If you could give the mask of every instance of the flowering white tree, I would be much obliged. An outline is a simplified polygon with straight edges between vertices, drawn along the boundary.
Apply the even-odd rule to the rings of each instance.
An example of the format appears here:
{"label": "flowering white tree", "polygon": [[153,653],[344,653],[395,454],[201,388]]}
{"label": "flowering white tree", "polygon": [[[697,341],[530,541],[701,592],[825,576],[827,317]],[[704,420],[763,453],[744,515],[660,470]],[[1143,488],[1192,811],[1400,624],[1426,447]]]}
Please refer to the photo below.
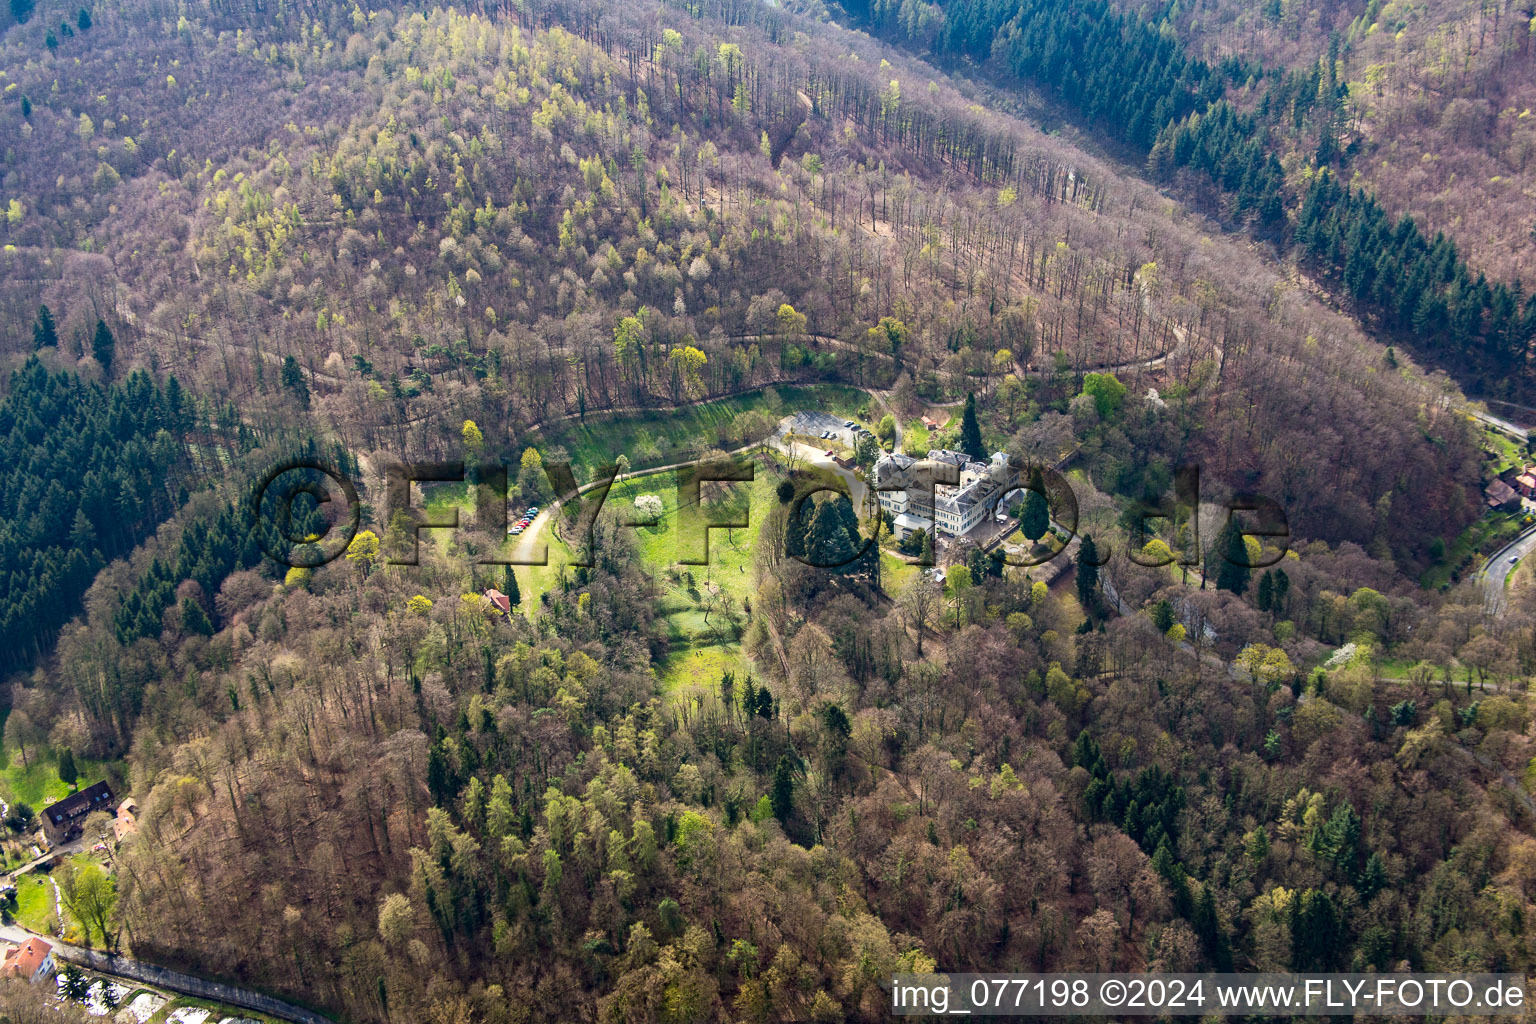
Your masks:
{"label": "flowering white tree", "polygon": [[636,511],[643,520],[647,522],[657,520],[662,514],[664,507],[662,500],[657,494],[645,494],[637,497],[634,503]]}

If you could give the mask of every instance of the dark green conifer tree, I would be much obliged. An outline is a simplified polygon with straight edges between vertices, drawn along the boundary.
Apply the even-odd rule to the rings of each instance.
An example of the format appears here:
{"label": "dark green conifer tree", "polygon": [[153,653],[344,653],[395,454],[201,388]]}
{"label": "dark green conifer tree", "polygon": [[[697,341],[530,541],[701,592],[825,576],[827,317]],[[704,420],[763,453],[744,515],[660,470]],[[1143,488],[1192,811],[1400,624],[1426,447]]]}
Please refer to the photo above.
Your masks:
{"label": "dark green conifer tree", "polygon": [[180,610],[183,629],[189,633],[205,636],[211,636],[214,632],[214,628],[206,613],[198,602],[189,596],[184,598],[181,603]]}
{"label": "dark green conifer tree", "polygon": [[787,753],[781,756],[775,767],[770,794],[770,803],[775,817],[782,823],[787,822],[793,810],[794,784],[794,765]]}
{"label": "dark green conifer tree", "polygon": [[964,408],[959,441],[961,451],[974,460],[985,461],[986,457],[985,447],[977,417],[974,393],[968,393]]}
{"label": "dark green conifer tree", "polygon": [[46,347],[56,347],[58,343],[56,324],[52,313],[47,305],[41,305],[34,323],[33,331],[34,349],[40,350]]}
{"label": "dark green conifer tree", "polygon": [[284,357],[281,373],[281,383],[283,387],[291,391],[303,406],[308,409],[310,397],[308,388],[301,369],[295,357],[291,355]]}
{"label": "dark green conifer tree", "polygon": [[1091,607],[1094,601],[1099,580],[1098,554],[1092,535],[1085,535],[1082,539],[1076,558],[1076,587],[1080,602],[1087,608]]}
{"label": "dark green conifer tree", "polygon": [[1049,505],[1046,497],[1043,477],[1040,467],[1032,468],[1020,523],[1024,536],[1033,542],[1043,537],[1049,528]]}
{"label": "dark green conifer tree", "polygon": [[73,790],[77,789],[79,774],[71,748],[65,747],[59,751],[57,770],[60,779]]}
{"label": "dark green conifer tree", "polygon": [[98,319],[92,342],[92,355],[102,366],[109,377],[115,355],[115,338],[110,330],[103,320]]}
{"label": "dark green conifer tree", "polygon": [[1249,556],[1240,527],[1234,518],[1229,517],[1213,544],[1210,561],[1215,563],[1215,583],[1218,588],[1240,595],[1246,591],[1250,577]]}

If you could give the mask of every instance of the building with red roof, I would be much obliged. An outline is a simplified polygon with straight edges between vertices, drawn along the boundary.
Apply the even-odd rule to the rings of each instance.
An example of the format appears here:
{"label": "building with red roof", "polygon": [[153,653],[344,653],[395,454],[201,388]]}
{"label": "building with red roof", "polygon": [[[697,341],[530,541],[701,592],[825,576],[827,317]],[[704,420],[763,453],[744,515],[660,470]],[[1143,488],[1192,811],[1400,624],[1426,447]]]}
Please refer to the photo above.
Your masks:
{"label": "building with red roof", "polygon": [[34,983],[51,975],[54,969],[53,948],[48,942],[36,937],[32,937],[19,946],[13,946],[6,950],[3,961],[0,965],[0,975],[9,976],[20,976]]}

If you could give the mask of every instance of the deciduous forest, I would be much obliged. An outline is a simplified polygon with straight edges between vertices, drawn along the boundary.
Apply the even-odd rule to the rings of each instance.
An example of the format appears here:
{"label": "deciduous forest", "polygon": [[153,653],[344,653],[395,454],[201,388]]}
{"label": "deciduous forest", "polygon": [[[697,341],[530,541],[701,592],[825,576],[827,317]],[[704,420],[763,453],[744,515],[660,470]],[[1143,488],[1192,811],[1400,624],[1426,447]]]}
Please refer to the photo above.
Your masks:
{"label": "deciduous forest", "polygon": [[[103,779],[139,807],[92,899],[7,918],[64,941],[267,992],[347,1022],[461,1024],[885,1020],[890,974],[935,971],[1531,971],[1536,933],[1535,572],[1504,546],[1532,528],[1514,485],[1532,454],[1528,435],[1479,402],[1529,402],[1536,309],[1519,219],[1484,215],[1528,186],[1519,100],[1532,64],[1526,10],[1485,4],[1475,46],[1462,15],[1393,4],[1114,4],[1103,0],[417,3],[13,0],[0,18],[0,712],[0,852],[21,859],[46,801]],[[952,452],[968,473],[1023,467],[969,532],[899,528],[874,495],[878,465]],[[313,469],[285,511],[259,491],[264,472],[297,459],[356,481],[356,529]],[[386,481],[396,462],[455,464],[403,489],[409,512]],[[1284,513],[1284,531],[1262,532],[1241,512],[1259,494]],[[1428,117],[1430,88],[1458,97],[1413,140],[1392,133]],[[56,1019],[29,990],[0,1020]],[[678,482],[675,469],[699,463],[734,481]],[[1454,198],[1429,153],[1459,168]],[[688,554],[707,521],[710,559]]]}

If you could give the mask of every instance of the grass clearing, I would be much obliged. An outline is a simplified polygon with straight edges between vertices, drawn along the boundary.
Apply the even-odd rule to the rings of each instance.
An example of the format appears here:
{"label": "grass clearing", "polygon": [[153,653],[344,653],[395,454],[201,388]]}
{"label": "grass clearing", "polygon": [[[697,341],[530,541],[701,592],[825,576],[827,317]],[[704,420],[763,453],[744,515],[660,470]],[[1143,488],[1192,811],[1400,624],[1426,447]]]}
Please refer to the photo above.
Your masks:
{"label": "grass clearing", "polygon": [[30,931],[45,934],[52,934],[51,924],[56,919],[55,890],[48,874],[34,870],[16,879],[17,891],[15,918],[18,925]]}
{"label": "grass clearing", "polygon": [[1375,669],[1376,675],[1380,678],[1407,681],[1410,671],[1417,662],[1404,659],[1383,659],[1376,664]]}
{"label": "grass clearing", "polygon": [[920,566],[906,562],[887,551],[881,550],[881,576],[885,590],[892,594],[898,594],[917,578],[921,570]]}
{"label": "grass clearing", "polygon": [[1490,554],[1518,535],[1527,525],[1523,514],[1490,513],[1482,516],[1466,528],[1448,547],[1445,557],[1439,563],[1428,568],[1421,574],[1420,585],[1426,589],[1442,589],[1459,580],[1472,570],[1472,561],[1475,554]]}
{"label": "grass clearing", "polygon": [[930,448],[930,432],[919,423],[908,422],[905,426],[902,448],[903,452],[916,458],[925,457]]}
{"label": "grass clearing", "polygon": [[1074,574],[1064,573],[1049,585],[1050,595],[1058,601],[1063,612],[1067,629],[1062,632],[1075,631],[1088,618],[1077,596]]}
{"label": "grass clearing", "polygon": [[[778,462],[755,457],[753,482],[705,484],[706,518],[747,520],[747,527],[709,528],[707,565],[681,564],[684,558],[705,558],[702,535],[685,536],[680,524],[677,474],[667,470],[615,482],[605,501],[605,507],[627,518],[634,518],[633,501],[644,494],[655,494],[662,502],[663,512],[655,526],[636,526],[633,532],[642,561],[651,569],[662,597],[662,607],[674,646],[734,643],[745,624],[744,608],[753,591],[752,558],[762,519],[777,502]],[[572,549],[550,528],[551,518],[536,539],[548,545],[548,564],[514,566],[524,615],[533,615],[542,595],[556,586],[573,557]],[[437,515],[457,507],[462,525],[474,514],[473,493],[466,484],[445,484],[429,487],[422,501],[427,513]],[[441,529],[424,532],[422,539],[444,558],[463,557],[455,543],[463,539],[457,531]],[[500,586],[500,571],[481,572],[485,584]],[[527,534],[508,543],[521,543]]]}
{"label": "grass clearing", "polygon": [[535,608],[539,607],[543,595],[555,587],[572,559],[572,553],[569,547],[549,530],[545,529],[544,538],[548,544],[548,557],[546,565],[523,565],[514,567],[522,602],[518,610],[530,617]]}
{"label": "grass clearing", "polygon": [[707,564],[683,564],[683,558],[704,559],[704,536],[688,536],[679,511],[680,497],[675,474],[661,473],[623,480],[613,486],[608,499],[617,513],[635,519],[634,501],[644,495],[656,495],[664,509],[654,525],[638,526],[634,531],[642,561],[651,571],[661,597],[660,604],[674,647],[735,644],[745,623],[745,609],[753,590],[752,561],[763,517],[777,502],[775,491],[780,476],[756,460],[753,482],[721,483],[705,495],[705,518],[746,520],[746,527],[709,528]]}
{"label": "grass clearing", "polygon": [[765,388],[735,397],[673,409],[621,414],[592,413],[586,420],[563,420],[535,433],[535,446],[546,452],[555,446],[564,447],[579,474],[581,469],[610,463],[623,453],[636,470],[685,460],[696,445],[732,448],[755,438],[743,437],[735,420],[744,413],[762,413],[775,423],[780,417],[801,409],[816,409],[849,419],[870,402],[867,392],[847,385],[825,384],[810,386],[786,386]]}
{"label": "grass clearing", "polygon": [[1496,476],[1512,468],[1522,467],[1526,461],[1524,448],[1502,432],[1489,428],[1484,430],[1484,447],[1491,457],[1490,470],[1491,474]]}
{"label": "grass clearing", "polygon": [[751,660],[743,653],[740,644],[733,643],[692,650],[679,650],[671,653],[656,667],[662,693],[669,701],[704,694],[718,694],[720,680],[725,672],[734,672],[738,689],[752,670]]}
{"label": "grass clearing", "polygon": [[[56,754],[41,745],[28,747],[24,760],[20,752],[0,745],[0,796],[7,804],[24,803],[40,813],[43,806],[71,794],[75,790],[58,777]],[[79,775],[78,784],[82,788],[104,778],[104,762],[93,761],[77,753],[75,759]],[[0,711],[0,735],[2,735],[9,708]]]}

